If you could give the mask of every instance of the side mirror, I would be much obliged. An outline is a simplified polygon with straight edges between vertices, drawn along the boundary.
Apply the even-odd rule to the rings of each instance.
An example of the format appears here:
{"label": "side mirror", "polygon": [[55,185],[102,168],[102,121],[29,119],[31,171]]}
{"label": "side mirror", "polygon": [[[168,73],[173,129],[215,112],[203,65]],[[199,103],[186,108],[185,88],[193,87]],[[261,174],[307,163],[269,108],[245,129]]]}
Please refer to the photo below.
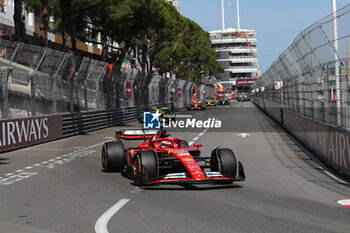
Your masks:
{"label": "side mirror", "polygon": [[195,144],[192,146],[197,147],[202,147],[204,145],[202,144]]}

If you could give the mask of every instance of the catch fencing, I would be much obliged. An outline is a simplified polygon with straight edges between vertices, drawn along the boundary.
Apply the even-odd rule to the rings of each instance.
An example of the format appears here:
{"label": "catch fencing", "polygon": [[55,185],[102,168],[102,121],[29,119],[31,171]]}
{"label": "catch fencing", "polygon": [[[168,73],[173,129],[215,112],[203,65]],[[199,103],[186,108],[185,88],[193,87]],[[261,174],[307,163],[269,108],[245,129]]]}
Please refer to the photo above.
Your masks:
{"label": "catch fencing", "polygon": [[[102,110],[124,109],[135,108],[142,109],[148,106],[161,105],[170,105],[177,109],[183,108],[190,104],[192,98],[194,83],[163,76],[147,74],[143,74],[136,68],[126,61],[118,73],[115,67],[105,62],[67,52],[62,52],[45,47],[41,47],[23,43],[0,39],[0,49],[6,49],[6,53],[0,58],[0,73],[1,77],[0,96],[0,116],[4,119],[18,117],[65,113],[75,113]],[[200,98],[204,99],[205,86],[199,85]]]}
{"label": "catch fencing", "polygon": [[350,27],[350,3],[343,8],[311,25],[299,34],[292,43],[254,84],[253,88],[255,104],[271,116],[288,130],[310,149],[323,161],[335,170],[350,177],[350,101],[350,51],[349,47]]}
{"label": "catch fencing", "polygon": [[[350,52],[349,47],[350,25],[350,4],[337,11],[336,15],[330,15],[322,19],[308,27],[297,36],[292,43],[257,81],[254,87],[256,98],[263,99],[279,107],[283,102],[283,108],[303,115],[315,120],[337,126],[346,129],[350,129],[350,118],[349,109],[350,93],[349,89],[350,67]],[[274,84],[280,81],[284,83],[282,89],[275,89]],[[333,29],[335,25],[337,33],[335,34]],[[265,88],[265,92],[260,90]]]}

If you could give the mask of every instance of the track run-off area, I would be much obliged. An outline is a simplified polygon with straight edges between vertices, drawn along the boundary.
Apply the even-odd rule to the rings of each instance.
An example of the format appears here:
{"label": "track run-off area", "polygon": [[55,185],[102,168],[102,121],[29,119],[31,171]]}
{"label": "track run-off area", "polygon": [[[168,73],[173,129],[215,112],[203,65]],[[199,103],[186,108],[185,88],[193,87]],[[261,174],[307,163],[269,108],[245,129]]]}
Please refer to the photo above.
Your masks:
{"label": "track run-off area", "polygon": [[222,129],[169,129],[168,132],[189,142],[203,144],[201,156],[209,156],[212,148],[218,145],[232,149],[243,164],[247,179],[242,182],[236,182],[231,185],[202,185],[188,186],[170,185],[139,187],[134,186],[132,181],[124,177],[119,173],[106,173],[101,171],[100,153],[103,143],[114,139],[115,131],[121,129],[136,129],[142,127],[138,121],[127,125],[109,128],[5,153],[0,154],[0,233],[87,233],[91,233],[180,232],[186,233],[195,232],[207,233],[220,232],[234,233],[253,232],[318,232],[350,233],[350,209],[345,207],[349,202],[340,200],[350,199],[350,184],[335,177],[320,164],[275,123],[250,102],[243,103],[233,102],[228,106],[209,107],[204,111],[192,111],[180,112],[202,120],[214,118],[222,121]]}

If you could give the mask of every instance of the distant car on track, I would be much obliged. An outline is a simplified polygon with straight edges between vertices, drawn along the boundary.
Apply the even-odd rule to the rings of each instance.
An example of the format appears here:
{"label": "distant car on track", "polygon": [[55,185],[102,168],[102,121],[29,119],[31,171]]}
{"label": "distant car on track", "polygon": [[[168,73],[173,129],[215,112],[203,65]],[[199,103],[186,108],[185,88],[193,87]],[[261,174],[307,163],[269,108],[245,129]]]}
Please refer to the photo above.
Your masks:
{"label": "distant car on track", "polygon": [[218,103],[220,105],[230,105],[230,100],[228,99],[220,99]]}
{"label": "distant car on track", "polygon": [[177,137],[170,137],[164,129],[159,131],[137,130],[125,130],[116,132],[116,142],[108,142],[103,145],[101,158],[103,171],[108,172],[123,172],[124,175],[134,180],[135,185],[184,184],[182,183],[197,184],[211,183],[214,184],[230,184],[235,181],[241,181],[245,180],[245,175],[243,165],[239,162],[231,149],[227,148],[215,147],[212,151],[210,157],[201,157],[200,144],[195,144],[191,146],[184,140]]}
{"label": "distant car on track", "polygon": [[206,101],[206,106],[216,106],[217,104],[217,100],[215,98],[209,97],[208,97]]}
{"label": "distant car on track", "polygon": [[191,104],[187,106],[187,110],[198,110],[196,109],[205,110],[206,108],[206,107],[205,103],[201,102],[192,102]]}

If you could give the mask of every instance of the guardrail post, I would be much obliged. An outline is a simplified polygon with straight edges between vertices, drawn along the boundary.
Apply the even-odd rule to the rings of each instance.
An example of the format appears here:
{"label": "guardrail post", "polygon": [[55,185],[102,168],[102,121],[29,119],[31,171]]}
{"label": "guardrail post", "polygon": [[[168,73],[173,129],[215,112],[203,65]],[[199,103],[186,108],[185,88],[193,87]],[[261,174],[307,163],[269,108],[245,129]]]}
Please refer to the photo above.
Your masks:
{"label": "guardrail post", "polygon": [[348,79],[346,66],[341,69],[340,75],[341,81],[341,95],[342,117],[343,128],[349,129],[349,121],[348,116],[349,118],[348,109]]}
{"label": "guardrail post", "polygon": [[37,73],[45,58],[48,50],[48,48],[46,47],[42,56],[35,70],[31,71],[30,70],[29,77],[30,86],[31,94],[31,115],[34,116],[36,115],[36,105],[35,101],[36,91],[36,87],[35,78]]}
{"label": "guardrail post", "polygon": [[105,70],[108,64],[107,62],[106,62],[103,68],[101,73],[100,73],[98,77],[95,81],[96,87],[96,105],[97,109],[99,109],[103,108],[104,106],[103,104],[103,107],[101,107],[101,97],[104,95],[101,95],[101,84],[103,81],[104,76],[105,74]]}
{"label": "guardrail post", "polygon": [[326,123],[329,123],[329,111],[330,113],[329,104],[329,89],[328,76],[327,71],[324,71],[322,75],[323,82],[324,86],[323,94],[324,106],[324,119]]}
{"label": "guardrail post", "polygon": [[[94,60],[92,62],[92,67],[91,69],[84,80],[84,103],[85,107],[84,105],[86,111],[90,110],[88,108],[88,82],[97,64],[97,62],[98,61]],[[91,62],[90,60],[90,64],[91,66]]]}
{"label": "guardrail post", "polygon": [[62,57],[60,64],[58,68],[53,76],[53,81],[52,98],[52,105],[53,113],[57,113],[57,104],[58,86],[57,84],[58,80],[58,74],[62,68],[65,62],[68,55],[67,53],[63,53],[61,57]]}
{"label": "guardrail post", "polygon": [[36,111],[35,96],[35,86],[34,81],[35,75],[35,71],[31,71],[29,74],[29,78],[27,79],[29,79],[31,95],[31,116],[35,116],[36,115]]}
{"label": "guardrail post", "polygon": [[8,110],[9,112],[8,103],[8,86],[9,76],[13,75],[12,74],[13,67],[11,66],[9,67],[0,67],[0,70],[2,78],[1,82],[2,84],[2,118],[8,118]]}
{"label": "guardrail post", "polygon": [[23,45],[23,43],[19,42],[21,43],[18,43],[15,50],[10,59],[10,61],[7,67],[0,67],[1,71],[3,71],[2,76],[2,80],[1,78],[2,84],[2,95],[3,100],[2,109],[2,118],[8,118],[8,110],[9,112],[8,103],[8,88],[9,76],[11,81],[12,79],[12,72],[13,70],[12,63],[17,54],[19,50]]}

